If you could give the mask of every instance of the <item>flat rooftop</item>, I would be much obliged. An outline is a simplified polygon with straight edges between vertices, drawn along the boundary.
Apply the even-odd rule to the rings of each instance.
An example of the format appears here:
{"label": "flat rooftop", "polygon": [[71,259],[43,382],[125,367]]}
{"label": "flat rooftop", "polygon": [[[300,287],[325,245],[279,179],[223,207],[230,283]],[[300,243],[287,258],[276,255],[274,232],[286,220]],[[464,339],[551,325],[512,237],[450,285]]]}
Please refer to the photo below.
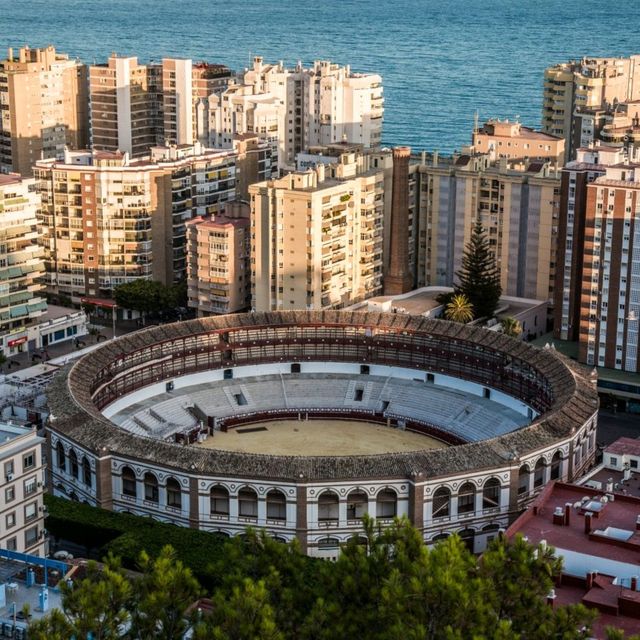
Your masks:
{"label": "flat rooftop", "polygon": [[[640,559],[640,531],[636,529],[636,520],[640,512],[640,498],[615,494],[615,500],[601,501],[606,493],[585,486],[573,485],[556,482],[545,489],[524,514],[511,525],[507,535],[514,535],[517,531],[527,537],[530,543],[537,544],[543,541],[559,550],[559,555],[565,550],[584,555],[592,556],[616,563],[637,564]],[[554,511],[559,508],[564,512],[566,504],[571,504],[569,524],[554,524]],[[593,513],[590,534],[585,531],[585,512]],[[598,534],[597,531],[610,533]],[[580,503],[582,507],[575,507]]]}
{"label": "flat rooftop", "polygon": [[0,445],[4,444],[14,439],[27,434],[33,431],[31,426],[26,427],[18,424],[5,422],[0,422]]}
{"label": "flat rooftop", "polygon": [[321,419],[301,420],[289,419],[246,424],[225,432],[218,431],[197,446],[206,448],[273,455],[336,456],[392,453],[445,447],[449,445],[428,436],[379,424],[356,420]]}

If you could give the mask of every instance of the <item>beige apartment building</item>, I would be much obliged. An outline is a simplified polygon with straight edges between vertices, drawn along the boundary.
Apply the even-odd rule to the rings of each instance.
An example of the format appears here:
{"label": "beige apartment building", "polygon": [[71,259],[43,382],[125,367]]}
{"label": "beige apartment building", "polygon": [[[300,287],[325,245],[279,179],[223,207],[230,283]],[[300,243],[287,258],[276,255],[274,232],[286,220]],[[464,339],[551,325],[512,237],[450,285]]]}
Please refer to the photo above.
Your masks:
{"label": "beige apartment building", "polygon": [[38,323],[38,319],[45,314],[47,307],[40,278],[44,272],[43,251],[37,240],[37,226],[36,214],[39,204],[39,198],[35,188],[35,180],[23,178],[17,174],[0,174],[0,352],[8,357],[28,347],[27,328]]}
{"label": "beige apartment building", "polygon": [[85,66],[56,51],[53,46],[40,49],[20,48],[17,56],[9,48],[7,58],[0,61],[0,172],[17,172],[26,177],[32,175],[32,168],[37,159],[61,157],[66,146],[74,148],[86,146],[88,140],[87,71]]}
{"label": "beige apartment building", "polygon": [[344,141],[363,145],[366,149],[379,146],[381,142],[384,94],[380,75],[355,73],[347,66],[342,66],[326,61],[316,61],[311,68],[306,68],[300,63],[293,69],[285,67],[283,63],[265,64],[261,57],[254,57],[252,68],[241,74],[236,84],[229,87],[212,106],[211,126],[212,144],[223,145],[230,142],[235,133],[257,133],[269,140],[277,139],[279,168],[294,167],[296,154],[312,146],[330,144]]}
{"label": "beige apartment building", "polygon": [[235,200],[235,184],[238,158],[235,152],[202,149],[200,145],[187,146],[154,147],[147,158],[132,161],[127,154],[99,151],[66,152],[64,162],[49,160],[36,163],[35,173],[43,202],[38,217],[41,238],[45,251],[47,289],[51,293],[68,295],[77,301],[82,297],[111,298],[114,286],[139,278],[153,279],[170,285],[186,278],[186,223],[197,215],[214,214],[223,211],[227,203]]}
{"label": "beige apartment building", "polygon": [[573,115],[578,108],[599,108],[619,102],[640,100],[640,55],[635,55],[628,58],[584,58],[580,60],[563,63],[547,68],[544,73],[544,88],[542,126],[544,132],[564,138],[566,143],[565,154],[565,161],[573,159],[577,148],[574,144]]}
{"label": "beige apartment building", "polygon": [[193,64],[189,59],[163,59],[161,63],[141,64],[136,57],[126,57],[113,54],[105,64],[89,66],[89,89],[91,109],[91,138],[93,150],[127,152],[132,158],[148,155],[150,146],[167,144],[190,145],[204,138],[208,132],[208,92],[223,91],[232,74],[225,66],[200,63]]}
{"label": "beige apartment building", "polygon": [[481,127],[474,130],[472,138],[472,146],[477,153],[490,153],[494,158],[521,159],[548,161],[560,166],[564,163],[565,142],[563,138],[526,127],[517,122],[504,121],[493,119],[488,121]]}
{"label": "beige apartment building", "polygon": [[36,429],[2,421],[0,425],[0,461],[3,481],[0,496],[0,548],[44,557],[48,550],[44,520],[45,516],[43,503],[45,466],[43,458],[43,450],[44,438],[38,437]]}
{"label": "beige apartment building", "polygon": [[626,150],[629,154],[640,147],[640,100],[632,102],[623,102],[596,108],[578,108],[574,113],[574,149],[586,148],[597,143]]}
{"label": "beige apartment building", "polygon": [[391,153],[366,153],[359,147],[345,144],[325,149],[324,155],[334,154],[335,162],[319,162],[305,171],[295,171],[282,178],[253,185],[249,188],[251,199],[251,235],[252,309],[257,310],[342,308],[381,293],[383,270],[383,223],[385,215],[385,173],[391,169]]}
{"label": "beige apartment building", "polygon": [[503,295],[540,300],[552,300],[555,281],[555,256],[560,197],[560,175],[551,163],[501,159],[493,161],[490,154],[461,155],[443,158],[435,154],[429,157],[425,155],[410,166],[411,181],[415,183],[415,200],[410,242],[415,246],[414,269],[417,286],[452,286],[459,270],[464,249],[470,238],[472,227],[478,218],[482,223],[500,271]]}
{"label": "beige apartment building", "polygon": [[229,206],[227,214],[220,214],[207,218],[199,217],[187,223],[188,297],[188,306],[197,310],[198,317],[243,311],[250,307],[251,284],[250,271],[250,224],[248,206],[237,203],[237,206]]}

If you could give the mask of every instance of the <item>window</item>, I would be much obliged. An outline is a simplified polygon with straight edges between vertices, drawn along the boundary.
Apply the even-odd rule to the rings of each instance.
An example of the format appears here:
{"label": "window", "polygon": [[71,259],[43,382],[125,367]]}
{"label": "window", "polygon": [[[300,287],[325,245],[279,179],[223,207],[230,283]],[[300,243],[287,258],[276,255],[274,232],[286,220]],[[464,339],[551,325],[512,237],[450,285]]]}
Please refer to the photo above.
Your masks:
{"label": "window", "polygon": [[474,512],[475,508],[475,487],[472,483],[468,482],[460,487],[458,494],[458,514]]}
{"label": "window", "polygon": [[37,502],[32,502],[24,507],[25,515],[25,522],[29,522],[29,521],[34,519],[37,515]]}
{"label": "window", "polygon": [[15,488],[12,486],[5,489],[5,503],[9,503],[13,501],[15,498]]}
{"label": "window", "polygon": [[37,481],[35,476],[34,476],[24,481],[24,496],[30,495],[36,492],[37,488]]}
{"label": "window", "polygon": [[257,518],[258,512],[258,501],[256,492],[251,489],[244,489],[238,492],[238,500],[239,516],[253,519]]}
{"label": "window", "polygon": [[15,526],[16,522],[15,512],[10,512],[12,513],[7,514],[5,520],[6,528],[8,529],[14,526]]}
{"label": "window", "polygon": [[159,496],[158,483],[157,479],[154,474],[147,472],[144,476],[143,483],[144,481],[144,499],[151,502],[158,503],[159,501]]}
{"label": "window", "polygon": [[177,480],[173,478],[168,478],[166,483],[167,505],[169,507],[180,509],[182,508],[182,498],[181,489],[179,484]]}
{"label": "window", "polygon": [[333,522],[337,523],[339,518],[339,500],[337,494],[327,491],[320,495],[318,501],[318,521],[323,522]]}
{"label": "window", "polygon": [[11,460],[7,462],[4,465],[5,479],[6,477],[8,482],[9,480],[10,482],[9,477],[14,474],[14,464],[13,460]]}
{"label": "window", "polygon": [[34,467],[35,467],[35,452],[33,451],[23,456],[23,471],[25,471]]}
{"label": "window", "polygon": [[450,515],[450,503],[451,493],[449,489],[445,487],[441,487],[435,491],[433,502],[433,518],[445,517]]}
{"label": "window", "polygon": [[39,537],[38,527],[37,525],[25,531],[25,548],[28,548],[32,546],[37,542]]}
{"label": "window", "polygon": [[6,549],[12,551],[16,551],[17,549],[17,539],[16,537],[12,537],[6,541]]}
{"label": "window", "polygon": [[74,450],[71,450],[69,454],[70,466],[71,470],[71,474],[73,478],[78,479],[79,475],[78,459],[76,454]]}
{"label": "window", "polygon": [[229,516],[229,493],[224,487],[216,486],[211,489],[210,494],[210,509],[212,515],[225,516]]}
{"label": "window", "polygon": [[610,457],[610,463],[611,465],[616,467],[618,466],[618,462],[616,457]]}
{"label": "window", "polygon": [[86,486],[91,487],[92,485],[91,469],[89,461],[86,457],[83,457],[83,464],[82,462],[83,469],[83,481]]}
{"label": "window", "polygon": [[353,521],[361,518],[368,513],[368,497],[363,491],[357,490],[350,493],[347,498],[347,519]]}
{"label": "window", "polygon": [[638,460],[636,459],[630,459],[630,468],[635,469],[639,468],[638,467]]}
{"label": "window", "polygon": [[562,461],[560,452],[556,452],[552,458],[551,465],[550,480],[559,480],[561,473],[561,467]]}
{"label": "window", "polygon": [[519,470],[518,489],[518,495],[523,495],[529,492],[529,469],[527,465],[522,465]]}
{"label": "window", "polygon": [[536,463],[534,471],[534,489],[543,485],[544,479],[544,472],[545,468],[544,459],[540,458]]}
{"label": "window", "polygon": [[500,496],[501,488],[499,480],[492,478],[487,480],[483,488],[483,510],[498,508],[500,505]]}
{"label": "window", "polygon": [[387,519],[395,517],[397,514],[397,493],[391,489],[384,489],[378,494],[376,504],[376,517],[380,519]]}
{"label": "window", "polygon": [[267,511],[267,519],[285,521],[286,519],[286,497],[281,491],[273,490],[267,493],[266,501]]}
{"label": "window", "polygon": [[122,494],[130,497],[137,498],[137,484],[135,474],[133,470],[129,467],[124,466],[121,473],[122,479]]}
{"label": "window", "polygon": [[57,465],[60,470],[66,472],[66,457],[65,453],[64,448],[61,442],[59,441],[56,447],[56,451]]}

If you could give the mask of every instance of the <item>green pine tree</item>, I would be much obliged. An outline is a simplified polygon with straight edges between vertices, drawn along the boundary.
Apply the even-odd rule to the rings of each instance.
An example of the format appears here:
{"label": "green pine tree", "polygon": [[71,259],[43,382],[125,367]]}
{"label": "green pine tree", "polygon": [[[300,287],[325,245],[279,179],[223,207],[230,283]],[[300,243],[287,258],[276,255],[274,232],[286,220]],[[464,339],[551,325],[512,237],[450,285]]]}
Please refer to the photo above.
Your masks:
{"label": "green pine tree", "polygon": [[456,294],[464,294],[472,305],[475,318],[488,318],[492,317],[498,305],[502,291],[500,283],[500,274],[493,254],[490,249],[489,243],[482,226],[481,221],[477,220],[472,230],[471,237],[463,252],[461,269],[456,274],[459,283],[455,287]]}

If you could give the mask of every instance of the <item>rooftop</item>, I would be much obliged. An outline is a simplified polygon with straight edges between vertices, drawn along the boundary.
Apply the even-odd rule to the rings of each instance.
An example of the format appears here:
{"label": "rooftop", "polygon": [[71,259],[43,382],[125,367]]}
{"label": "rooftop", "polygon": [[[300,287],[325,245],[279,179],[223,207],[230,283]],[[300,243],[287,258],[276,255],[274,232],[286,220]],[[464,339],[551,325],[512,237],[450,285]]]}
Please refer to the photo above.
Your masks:
{"label": "rooftop", "polygon": [[33,428],[30,426],[27,427],[9,422],[0,422],[0,446],[17,438],[28,434],[32,432]]}
{"label": "rooftop", "polygon": [[605,449],[606,452],[615,454],[640,456],[640,439],[636,439],[625,437],[621,437]]}

